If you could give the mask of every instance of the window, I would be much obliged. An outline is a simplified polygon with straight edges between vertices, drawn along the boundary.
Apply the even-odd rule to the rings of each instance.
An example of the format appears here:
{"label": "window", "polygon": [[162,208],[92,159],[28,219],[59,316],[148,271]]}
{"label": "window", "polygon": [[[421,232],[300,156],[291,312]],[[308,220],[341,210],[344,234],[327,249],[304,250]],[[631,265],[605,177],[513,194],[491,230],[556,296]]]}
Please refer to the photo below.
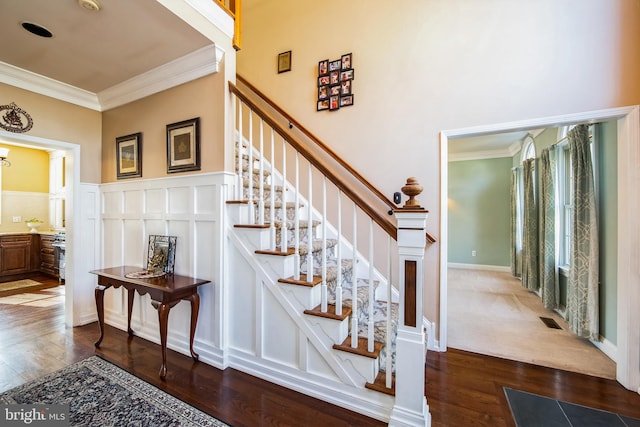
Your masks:
{"label": "window", "polygon": [[536,153],[534,140],[531,135],[527,135],[523,141],[521,153],[521,163],[530,158],[535,159],[536,157]]}
{"label": "window", "polygon": [[[571,165],[571,154],[569,149],[567,137],[568,133],[574,126],[566,126],[558,129],[559,148],[557,165],[558,171],[558,203],[559,231],[558,229],[559,239],[558,264],[560,268],[568,269],[570,262],[571,230],[571,220],[574,208],[573,203],[573,181],[574,177]],[[594,133],[594,124],[589,129],[591,140],[590,147],[593,171],[595,193],[598,194],[597,183],[597,160]]]}

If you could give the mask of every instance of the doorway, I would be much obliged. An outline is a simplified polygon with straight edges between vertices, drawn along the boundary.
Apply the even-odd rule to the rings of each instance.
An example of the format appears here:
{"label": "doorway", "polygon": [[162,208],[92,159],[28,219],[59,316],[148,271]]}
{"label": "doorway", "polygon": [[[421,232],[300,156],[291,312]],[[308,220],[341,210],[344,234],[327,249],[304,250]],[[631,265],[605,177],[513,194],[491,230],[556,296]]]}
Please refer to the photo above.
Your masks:
{"label": "doorway", "polygon": [[75,250],[74,237],[79,235],[80,221],[73,221],[80,218],[78,204],[74,202],[74,195],[79,187],[80,167],[80,145],[27,135],[16,134],[0,131],[0,138],[6,145],[20,145],[38,149],[63,151],[66,162],[64,179],[66,184],[64,218],[66,239],[65,270],[65,323],[69,326],[75,326],[79,324],[74,305],[74,292],[76,275],[74,269],[80,254]]}
{"label": "doorway", "polygon": [[448,241],[448,152],[449,138],[459,138],[561,126],[576,123],[592,123],[617,119],[618,135],[618,193],[626,196],[618,198],[617,324],[617,344],[614,356],[616,364],[616,375],[619,382],[628,389],[638,391],[640,384],[640,328],[636,325],[640,324],[640,267],[636,255],[640,254],[640,244],[635,237],[640,235],[640,226],[634,218],[634,213],[640,209],[640,197],[637,193],[637,183],[640,177],[637,166],[640,162],[640,108],[635,106],[558,116],[501,124],[442,131],[440,135],[441,173],[440,234],[441,238],[440,253],[440,269],[439,336],[438,348],[445,352],[447,347]]}

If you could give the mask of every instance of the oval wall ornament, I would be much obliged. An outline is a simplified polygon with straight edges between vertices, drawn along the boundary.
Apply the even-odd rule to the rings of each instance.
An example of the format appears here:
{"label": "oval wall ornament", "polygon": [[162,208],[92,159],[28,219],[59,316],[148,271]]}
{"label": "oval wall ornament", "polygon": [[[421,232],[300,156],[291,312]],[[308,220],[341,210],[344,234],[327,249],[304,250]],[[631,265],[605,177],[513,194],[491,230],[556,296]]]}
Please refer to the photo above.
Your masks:
{"label": "oval wall ornament", "polygon": [[0,127],[7,131],[17,133],[23,133],[29,131],[33,125],[33,121],[30,115],[25,111],[20,108],[13,102],[8,105],[0,105]]}

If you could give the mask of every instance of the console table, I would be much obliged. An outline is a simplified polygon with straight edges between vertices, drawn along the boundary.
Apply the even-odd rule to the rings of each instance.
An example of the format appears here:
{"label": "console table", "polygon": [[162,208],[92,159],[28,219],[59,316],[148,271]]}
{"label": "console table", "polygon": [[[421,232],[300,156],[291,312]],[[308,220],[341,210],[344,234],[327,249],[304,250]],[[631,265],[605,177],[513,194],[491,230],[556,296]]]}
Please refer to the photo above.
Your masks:
{"label": "console table", "polygon": [[159,374],[162,379],[166,378],[167,369],[166,360],[166,354],[168,319],[170,309],[183,299],[191,302],[190,347],[190,352],[193,359],[198,360],[198,355],[193,348],[193,342],[196,328],[200,302],[197,287],[211,281],[178,275],[169,275],[152,278],[127,278],[127,274],[141,271],[141,267],[125,266],[95,270],[90,272],[98,276],[98,284],[95,289],[95,296],[100,332],[100,337],[95,343],[95,347],[99,348],[104,336],[104,291],[110,287],[117,288],[121,286],[128,290],[128,334],[132,337],[131,320],[135,290],[141,295],[149,294],[152,300],[153,307],[158,311],[162,356],[162,364]]}

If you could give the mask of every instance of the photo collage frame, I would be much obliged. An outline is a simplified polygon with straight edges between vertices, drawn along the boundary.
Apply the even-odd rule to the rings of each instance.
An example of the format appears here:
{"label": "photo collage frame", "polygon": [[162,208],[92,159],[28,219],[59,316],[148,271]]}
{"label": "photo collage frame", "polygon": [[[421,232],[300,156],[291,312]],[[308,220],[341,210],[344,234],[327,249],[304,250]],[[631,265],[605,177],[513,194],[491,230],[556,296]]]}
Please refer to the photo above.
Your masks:
{"label": "photo collage frame", "polygon": [[318,62],[317,99],[317,111],[325,111],[323,110],[335,111],[344,107],[352,106],[354,102],[353,86],[354,74],[352,53],[341,55],[341,59],[331,60],[326,59]]}

